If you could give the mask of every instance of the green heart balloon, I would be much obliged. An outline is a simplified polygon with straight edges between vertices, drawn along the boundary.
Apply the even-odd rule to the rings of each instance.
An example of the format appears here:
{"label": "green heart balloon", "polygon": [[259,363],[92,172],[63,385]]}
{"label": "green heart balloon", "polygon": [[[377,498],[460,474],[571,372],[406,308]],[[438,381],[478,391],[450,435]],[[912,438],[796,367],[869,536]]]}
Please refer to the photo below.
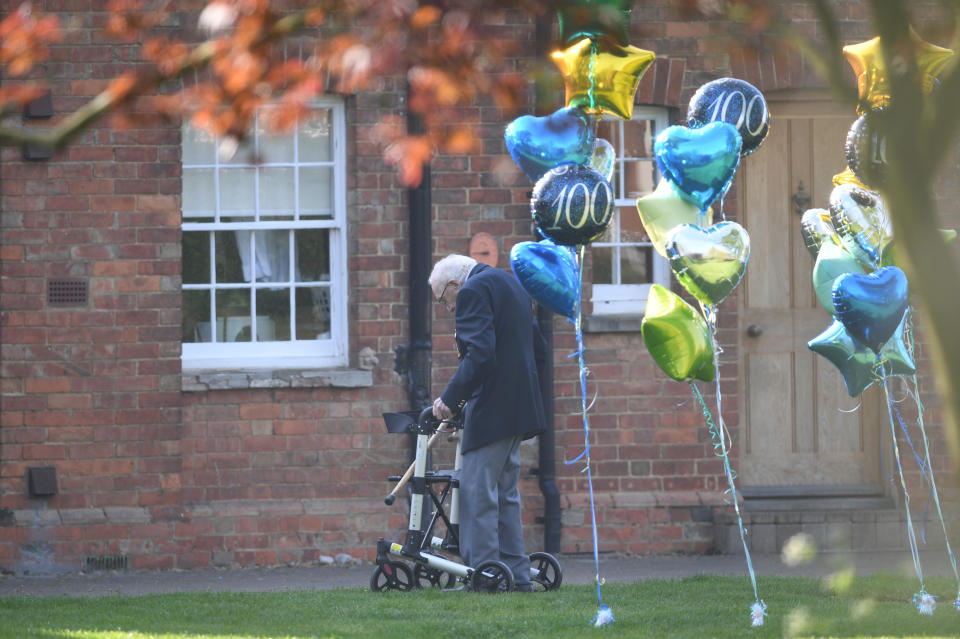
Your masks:
{"label": "green heart balloon", "polygon": [[831,315],[835,313],[833,304],[832,291],[834,281],[843,274],[850,273],[865,274],[866,272],[857,259],[852,256],[846,249],[834,242],[824,242],[818,252],[812,273],[813,286],[818,300],[825,310]]}
{"label": "green heart balloon", "polygon": [[722,221],[705,229],[690,224],[682,224],[669,231],[666,240],[666,251],[672,269],[678,280],[691,295],[707,305],[717,305],[732,292],[742,279],[750,253],[750,239],[746,230],[736,222]]}
{"label": "green heart balloon", "polygon": [[641,332],[647,348],[654,360],[666,374],[676,381],[684,381],[691,378],[709,382],[715,378],[715,369],[712,345],[708,328],[704,319],[693,307],[667,288],[654,284],[649,293],[644,317],[641,324]]}
{"label": "green heart balloon", "polygon": [[704,213],[700,212],[697,206],[680,197],[669,180],[661,179],[656,189],[651,193],[636,200],[636,204],[643,227],[654,248],[662,257],[667,258],[666,249],[666,238],[668,233],[677,226],[684,223],[702,227],[709,227],[712,223],[713,210],[709,209]]}

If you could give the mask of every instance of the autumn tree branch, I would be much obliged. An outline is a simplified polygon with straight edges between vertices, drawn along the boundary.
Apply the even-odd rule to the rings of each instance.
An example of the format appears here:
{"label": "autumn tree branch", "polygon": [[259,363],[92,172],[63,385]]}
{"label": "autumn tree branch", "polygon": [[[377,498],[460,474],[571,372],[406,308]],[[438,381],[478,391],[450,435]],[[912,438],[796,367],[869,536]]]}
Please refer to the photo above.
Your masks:
{"label": "autumn tree branch", "polygon": [[[53,127],[43,129],[23,127],[14,128],[6,126],[0,127],[0,145],[12,145],[29,144],[56,149],[62,148],[102,117],[115,110],[122,104],[190,71],[208,67],[221,49],[221,39],[212,39],[195,46],[173,72],[164,72],[157,65],[137,72],[131,76],[122,76],[111,83],[107,88]],[[252,46],[260,46],[283,39],[305,25],[311,9],[305,9],[279,18],[253,40]]]}

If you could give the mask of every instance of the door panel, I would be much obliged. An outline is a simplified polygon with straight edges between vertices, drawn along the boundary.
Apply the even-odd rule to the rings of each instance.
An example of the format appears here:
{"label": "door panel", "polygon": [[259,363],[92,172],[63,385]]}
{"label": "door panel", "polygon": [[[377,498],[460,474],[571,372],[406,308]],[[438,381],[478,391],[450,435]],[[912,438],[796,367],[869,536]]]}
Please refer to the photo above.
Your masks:
{"label": "door panel", "polygon": [[832,364],[811,352],[805,344],[828,327],[833,318],[818,305],[811,281],[813,259],[804,246],[800,230],[800,213],[795,212],[792,199],[801,182],[811,198],[810,207],[826,208],[832,185],[831,178],[845,168],[843,146],[846,134],[855,117],[841,114],[833,104],[818,102],[783,103],[771,102],[772,123],[768,137],[759,151],[745,159],[739,172],[743,224],[751,235],[751,255],[742,286],[740,315],[741,393],[745,405],[740,474],[744,487],[775,487],[806,486],[814,495],[818,488],[879,483],[878,393],[872,387],[859,398],[849,398],[840,374]]}

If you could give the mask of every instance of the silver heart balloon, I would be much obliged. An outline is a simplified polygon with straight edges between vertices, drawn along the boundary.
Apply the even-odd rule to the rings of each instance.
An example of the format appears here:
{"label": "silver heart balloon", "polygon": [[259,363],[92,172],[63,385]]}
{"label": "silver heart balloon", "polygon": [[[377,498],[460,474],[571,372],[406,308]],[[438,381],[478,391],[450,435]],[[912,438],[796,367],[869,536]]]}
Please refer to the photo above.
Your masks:
{"label": "silver heart balloon", "polygon": [[681,283],[692,296],[707,305],[716,305],[728,296],[736,287],[742,279],[750,254],[750,240],[747,231],[735,222],[723,221],[705,229],[689,224],[680,224],[669,232],[666,239],[666,252],[672,268]]}
{"label": "silver heart balloon", "polygon": [[861,263],[870,268],[877,267],[884,250],[893,238],[892,226],[882,199],[879,194],[864,189],[848,182],[835,187],[831,193],[829,206],[831,222],[843,244]]}
{"label": "silver heart balloon", "polygon": [[821,247],[825,241],[834,241],[835,232],[830,219],[830,214],[826,209],[808,209],[803,215],[801,221],[801,233],[805,246],[810,254],[815,258],[817,257]]}

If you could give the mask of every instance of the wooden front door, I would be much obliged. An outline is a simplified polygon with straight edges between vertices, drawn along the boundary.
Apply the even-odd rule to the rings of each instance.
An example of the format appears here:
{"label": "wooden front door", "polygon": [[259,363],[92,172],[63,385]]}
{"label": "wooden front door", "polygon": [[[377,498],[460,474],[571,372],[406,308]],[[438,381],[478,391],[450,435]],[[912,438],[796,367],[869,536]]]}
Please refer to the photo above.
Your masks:
{"label": "wooden front door", "polygon": [[768,97],[771,115],[770,133],[761,148],[743,161],[739,172],[739,199],[742,204],[742,223],[751,236],[751,254],[740,292],[740,394],[744,404],[739,475],[747,494],[826,494],[880,484],[878,397],[876,384],[858,398],[849,397],[839,372],[829,361],[811,352],[805,344],[828,327],[833,318],[817,303],[811,280],[814,261],[804,245],[800,230],[801,212],[794,211],[793,197],[801,184],[812,200],[806,208],[827,208],[833,176],[846,168],[843,146],[846,135],[856,116],[851,109],[817,98],[779,100]]}

